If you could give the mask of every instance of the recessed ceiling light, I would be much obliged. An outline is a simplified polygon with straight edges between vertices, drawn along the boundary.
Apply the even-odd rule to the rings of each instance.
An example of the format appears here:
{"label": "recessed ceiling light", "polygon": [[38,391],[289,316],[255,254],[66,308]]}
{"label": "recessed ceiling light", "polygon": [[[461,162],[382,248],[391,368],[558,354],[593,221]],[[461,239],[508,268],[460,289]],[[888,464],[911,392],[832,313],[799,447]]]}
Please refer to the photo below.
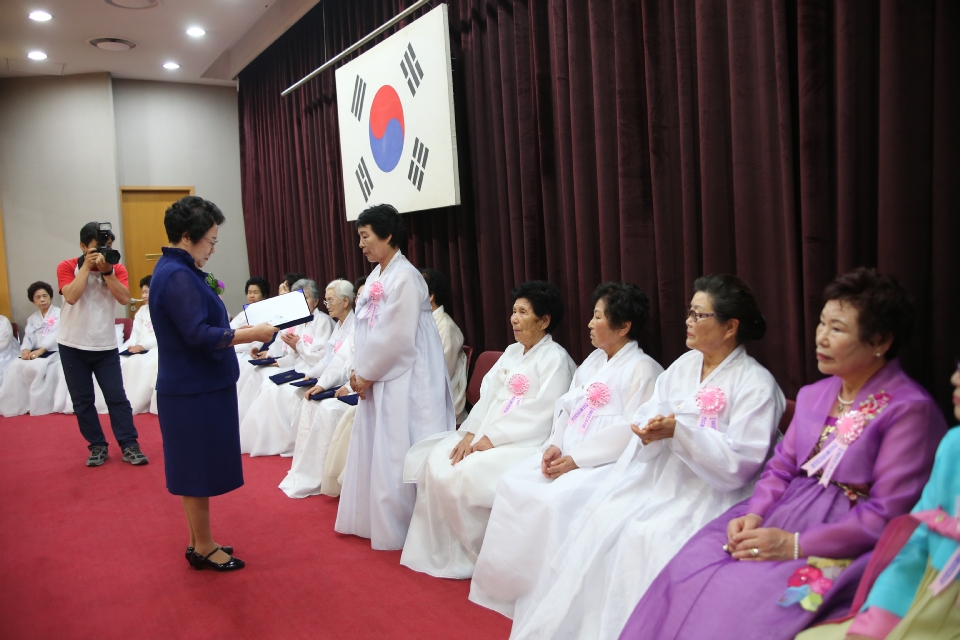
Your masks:
{"label": "recessed ceiling light", "polygon": [[119,8],[128,9],[147,9],[155,7],[160,4],[160,0],[105,0],[106,3]]}
{"label": "recessed ceiling light", "polygon": [[105,37],[106,38],[95,38],[88,41],[88,43],[100,49],[115,52],[127,51],[137,47],[137,43],[125,39]]}
{"label": "recessed ceiling light", "polygon": [[29,18],[33,20],[42,22],[51,20],[52,15],[44,11],[34,11],[29,14]]}
{"label": "recessed ceiling light", "polygon": [[164,68],[170,70],[175,70],[180,68],[180,65],[174,62],[168,62],[164,64],[163,65]]}
{"label": "recessed ceiling light", "polygon": [[187,29],[186,33],[193,37],[199,37],[205,35],[205,30],[199,27],[191,27]]}
{"label": "recessed ceiling light", "polygon": [[41,51],[33,51],[28,53],[28,57],[33,60],[43,60],[47,58],[47,54]]}

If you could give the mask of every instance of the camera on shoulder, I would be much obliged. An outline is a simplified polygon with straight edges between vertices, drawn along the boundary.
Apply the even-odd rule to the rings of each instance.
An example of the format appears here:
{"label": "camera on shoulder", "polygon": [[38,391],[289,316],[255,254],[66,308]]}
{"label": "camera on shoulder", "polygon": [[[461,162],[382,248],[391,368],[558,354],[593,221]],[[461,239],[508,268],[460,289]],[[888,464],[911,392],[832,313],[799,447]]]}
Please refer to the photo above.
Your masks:
{"label": "camera on shoulder", "polygon": [[[90,252],[101,253],[108,264],[115,265],[119,263],[121,258],[119,251],[106,246],[110,238],[112,230],[112,225],[108,222],[99,222],[97,233],[97,248]],[[78,260],[78,268],[84,265],[85,255],[81,255]]]}

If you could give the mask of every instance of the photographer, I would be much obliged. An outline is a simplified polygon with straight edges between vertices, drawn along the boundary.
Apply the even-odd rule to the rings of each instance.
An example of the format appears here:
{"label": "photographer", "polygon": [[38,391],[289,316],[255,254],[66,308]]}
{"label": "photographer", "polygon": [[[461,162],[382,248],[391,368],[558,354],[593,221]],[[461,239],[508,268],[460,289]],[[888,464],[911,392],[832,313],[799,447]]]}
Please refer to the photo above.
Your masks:
{"label": "photographer", "polygon": [[64,374],[82,435],[89,443],[90,454],[86,466],[101,466],[108,457],[108,447],[95,406],[94,386],[92,376],[96,376],[108,407],[112,430],[123,453],[123,460],[134,465],[148,464],[148,460],[139,447],[130,404],[124,391],[120,361],[115,334],[115,303],[127,304],[130,298],[126,269],[119,262],[119,253],[106,247],[112,236],[109,223],[90,222],[80,230],[81,257],[62,261],[57,268],[58,283],[64,302],[60,317],[59,348]]}

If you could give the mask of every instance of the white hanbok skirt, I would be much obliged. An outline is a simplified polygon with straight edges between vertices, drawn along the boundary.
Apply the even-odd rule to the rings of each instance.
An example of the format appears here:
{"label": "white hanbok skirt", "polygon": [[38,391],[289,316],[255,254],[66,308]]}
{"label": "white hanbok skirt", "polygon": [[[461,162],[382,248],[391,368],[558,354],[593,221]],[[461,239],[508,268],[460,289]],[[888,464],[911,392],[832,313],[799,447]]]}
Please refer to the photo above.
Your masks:
{"label": "white hanbok skirt", "polygon": [[238,417],[242,425],[248,411],[259,396],[265,381],[269,382],[269,377],[292,369],[269,366],[255,366],[240,362],[241,372],[237,384],[238,406]]}
{"label": "white hanbok skirt", "polygon": [[[304,400],[300,403],[299,412],[294,422],[296,440],[291,468],[278,487],[289,497],[301,498],[320,494],[324,475],[324,467],[334,434],[341,419],[352,406],[334,398],[330,398],[320,401]],[[338,482],[337,495],[340,491]]]}
{"label": "white hanbok skirt", "polygon": [[307,388],[293,386],[288,383],[278,386],[266,376],[260,386],[259,392],[240,423],[241,453],[247,453],[252,457],[274,455],[289,457],[293,455],[296,438],[296,432],[293,425],[295,414],[303,400]]}
{"label": "white hanbok skirt", "polygon": [[540,458],[537,447],[523,447],[503,446],[472,453],[455,465],[451,465],[450,455],[464,435],[455,433],[440,440],[429,452],[426,463],[417,480],[417,494],[414,513],[401,557],[401,564],[436,577],[467,579],[471,577],[482,545],[498,482],[503,474],[533,456]]}
{"label": "white hanbok skirt", "polygon": [[58,380],[58,373],[61,369],[59,353],[54,352],[51,356],[30,360],[15,359],[11,362],[5,372],[0,390],[0,416],[13,417],[29,413],[34,416],[45,415],[53,412]]}
{"label": "white hanbok skirt", "polygon": [[343,415],[337,425],[332,438],[324,465],[320,493],[327,496],[336,497],[340,495],[344,478],[344,473],[348,456],[357,407],[348,405],[348,409]]}
{"label": "white hanbok skirt", "polygon": [[121,365],[124,388],[134,414],[144,413],[150,411],[151,405],[156,403],[154,399],[158,370],[158,349],[153,349],[144,354],[121,357]]}

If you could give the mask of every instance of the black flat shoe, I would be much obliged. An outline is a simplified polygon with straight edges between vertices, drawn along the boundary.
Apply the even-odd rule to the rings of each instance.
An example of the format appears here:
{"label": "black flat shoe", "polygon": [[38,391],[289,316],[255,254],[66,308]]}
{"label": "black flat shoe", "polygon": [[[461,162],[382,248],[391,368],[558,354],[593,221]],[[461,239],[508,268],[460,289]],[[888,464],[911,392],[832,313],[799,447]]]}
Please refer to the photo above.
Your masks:
{"label": "black flat shoe", "polygon": [[[194,553],[194,547],[188,546],[186,549],[185,556],[186,560],[192,565],[194,564],[192,558],[195,554]],[[222,546],[218,548],[223,550],[227,554],[232,556],[233,552],[233,546]]]}
{"label": "black flat shoe", "polygon": [[191,565],[198,571],[208,567],[219,572],[235,571],[244,568],[245,564],[242,560],[232,557],[225,563],[217,563],[209,558],[222,548],[218,547],[212,551],[206,556],[202,556],[194,551]]}

